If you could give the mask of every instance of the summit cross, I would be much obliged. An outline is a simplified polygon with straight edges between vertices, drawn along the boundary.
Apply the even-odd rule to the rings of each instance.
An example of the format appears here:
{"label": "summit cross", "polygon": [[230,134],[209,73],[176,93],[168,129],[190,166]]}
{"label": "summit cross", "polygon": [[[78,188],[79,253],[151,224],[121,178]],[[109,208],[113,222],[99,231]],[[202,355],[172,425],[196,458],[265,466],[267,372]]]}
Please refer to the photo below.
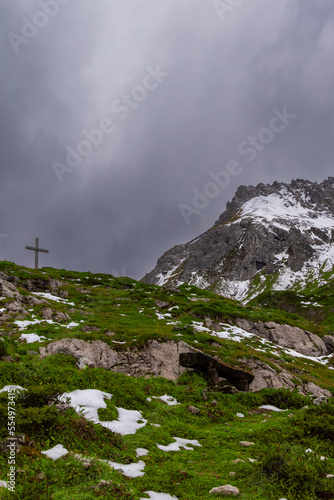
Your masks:
{"label": "summit cross", "polygon": [[36,238],[35,241],[35,247],[26,246],[26,249],[35,251],[35,269],[38,269],[38,256],[39,252],[47,253],[50,251],[48,250],[47,250],[39,248],[39,238]]}

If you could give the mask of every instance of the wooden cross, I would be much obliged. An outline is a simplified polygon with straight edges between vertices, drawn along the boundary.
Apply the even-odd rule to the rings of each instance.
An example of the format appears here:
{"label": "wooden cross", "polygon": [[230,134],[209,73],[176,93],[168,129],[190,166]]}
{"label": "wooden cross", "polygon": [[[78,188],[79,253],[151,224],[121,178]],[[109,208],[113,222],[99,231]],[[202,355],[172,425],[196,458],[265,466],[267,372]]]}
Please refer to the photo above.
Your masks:
{"label": "wooden cross", "polygon": [[36,238],[35,241],[35,247],[26,246],[26,249],[35,251],[35,269],[38,269],[38,253],[40,252],[47,253],[50,251],[48,250],[47,250],[39,248],[39,238]]}

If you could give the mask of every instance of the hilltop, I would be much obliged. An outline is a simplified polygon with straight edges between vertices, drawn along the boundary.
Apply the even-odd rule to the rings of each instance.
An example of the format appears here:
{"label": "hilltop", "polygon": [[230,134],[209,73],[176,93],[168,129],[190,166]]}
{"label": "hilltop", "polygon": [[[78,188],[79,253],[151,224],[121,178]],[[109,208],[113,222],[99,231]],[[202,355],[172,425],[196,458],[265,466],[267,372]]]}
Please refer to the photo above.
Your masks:
{"label": "hilltop", "polygon": [[[7,262],[0,262],[1,317],[0,322],[0,355],[1,361],[0,412],[1,431],[0,481],[8,481],[8,403],[10,386],[16,386],[16,486],[14,494],[4,487],[0,488],[1,498],[36,499],[85,499],[101,498],[125,500],[155,499],[206,500],[216,495],[208,493],[215,487],[231,484],[240,490],[238,498],[260,500],[286,498],[334,498],[334,456],[333,452],[334,422],[333,319],[327,303],[331,288],[321,295],[313,294],[322,312],[316,318],[298,302],[293,313],[277,306],[270,297],[260,303],[247,305],[189,284],[160,286],[139,282],[129,278],[45,268],[36,271]],[[179,354],[201,352],[225,364],[227,368],[251,374],[250,392],[243,392],[232,379],[213,379],[207,371],[189,370],[179,364]],[[241,442],[255,443],[246,448]],[[166,494],[162,498],[151,492]]]}

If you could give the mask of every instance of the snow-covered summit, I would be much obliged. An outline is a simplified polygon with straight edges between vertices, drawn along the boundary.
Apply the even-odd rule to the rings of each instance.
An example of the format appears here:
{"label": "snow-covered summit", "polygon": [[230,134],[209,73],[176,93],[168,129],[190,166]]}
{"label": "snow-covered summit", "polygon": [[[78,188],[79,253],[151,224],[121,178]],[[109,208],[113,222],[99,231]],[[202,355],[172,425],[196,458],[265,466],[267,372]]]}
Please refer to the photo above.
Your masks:
{"label": "snow-covered summit", "polygon": [[245,186],[239,187],[232,201],[227,203],[226,209],[212,228],[187,244],[176,246],[164,254],[158,261],[156,268],[142,279],[146,282],[162,285],[166,283],[179,284],[186,282],[204,288],[209,288],[226,296],[245,301],[261,292],[269,282],[272,289],[287,289],[314,280],[322,281],[324,273],[333,270],[334,262],[334,178],[330,177],[320,184],[298,179],[288,184],[275,182],[271,185]]}
{"label": "snow-covered summit", "polygon": [[334,213],[330,213],[326,210],[320,211],[307,208],[300,203],[301,202],[285,189],[278,193],[274,193],[267,196],[258,196],[250,200],[243,205],[240,214],[240,218],[250,218],[263,224],[268,224],[275,225],[284,229],[288,229],[293,225],[303,232],[309,231],[313,228],[323,229],[327,232],[334,228]]}

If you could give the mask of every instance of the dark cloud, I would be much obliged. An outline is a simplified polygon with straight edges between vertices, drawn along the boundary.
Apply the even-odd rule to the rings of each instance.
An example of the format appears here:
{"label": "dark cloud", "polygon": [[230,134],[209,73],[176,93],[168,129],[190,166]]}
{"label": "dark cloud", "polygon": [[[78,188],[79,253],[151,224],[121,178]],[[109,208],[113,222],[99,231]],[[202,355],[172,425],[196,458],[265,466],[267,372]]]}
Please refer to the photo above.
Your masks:
{"label": "dark cloud", "polygon": [[[125,2],[104,0],[98,2],[67,0],[3,0],[0,7],[2,46],[0,58],[2,77],[0,96],[1,126],[1,197],[0,258],[32,267],[33,255],[24,249],[39,235],[41,245],[50,249],[50,254],[41,256],[41,264],[57,267],[124,274],[139,278],[153,267],[157,258],[172,245],[189,240],[208,228],[216,220],[239,185],[307,178],[318,182],[333,174],[333,96],[334,68],[332,64],[334,11],[332,0],[256,0],[242,2],[220,19],[212,2],[135,0]],[[234,176],[198,209],[193,204],[196,193],[210,192],[211,173],[226,172],[230,161],[238,162],[241,172]],[[284,112],[297,116],[270,137],[274,109]],[[240,153],[254,137],[267,139],[267,143],[253,156]],[[193,209],[187,225],[179,209],[180,203]],[[52,166],[56,162],[65,166],[68,171],[57,176]],[[88,155],[81,158],[72,156],[77,148]],[[108,125],[110,132],[89,132]],[[70,150],[72,163],[66,163],[66,155]],[[87,134],[95,144],[87,147]]]}

